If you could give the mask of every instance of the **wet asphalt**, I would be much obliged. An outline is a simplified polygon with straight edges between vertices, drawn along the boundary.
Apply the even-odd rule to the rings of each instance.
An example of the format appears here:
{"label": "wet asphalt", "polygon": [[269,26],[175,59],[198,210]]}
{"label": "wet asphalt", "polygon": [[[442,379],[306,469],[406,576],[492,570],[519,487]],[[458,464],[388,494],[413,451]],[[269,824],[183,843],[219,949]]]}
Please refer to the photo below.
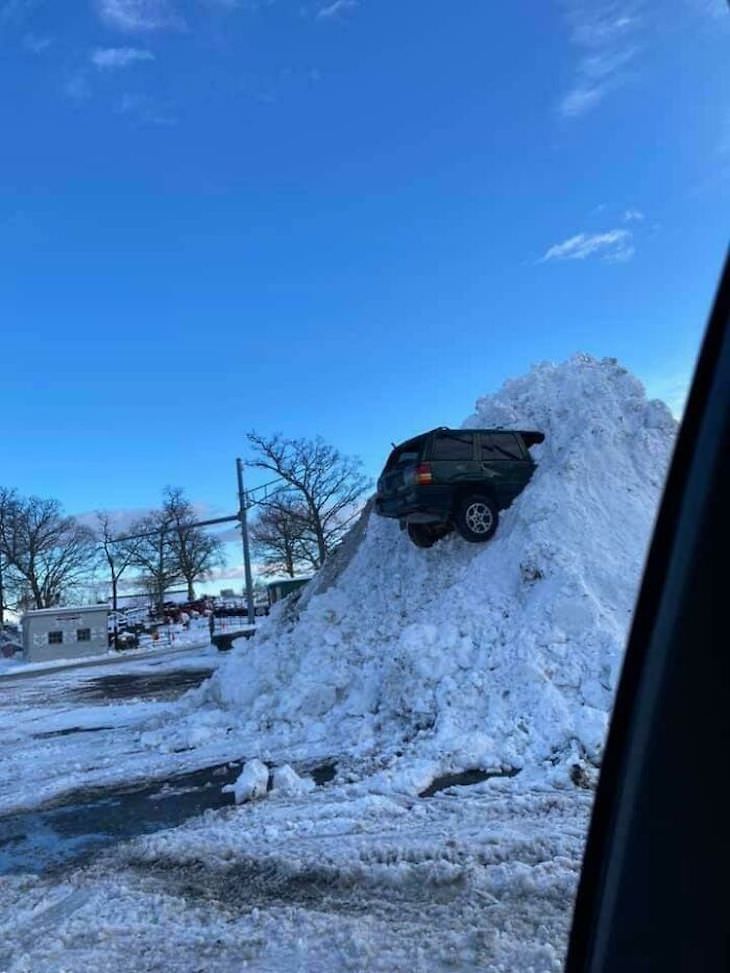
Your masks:
{"label": "wet asphalt", "polygon": [[[155,781],[143,786],[88,790],[66,795],[62,802],[25,812],[0,816],[0,875],[29,872],[45,874],[89,858],[100,849],[128,838],[175,826],[208,809],[231,805],[231,794],[222,794],[222,787],[235,779],[240,772],[241,761],[199,770],[164,781]],[[118,673],[96,676],[68,689],[63,695],[69,702],[116,701],[152,698],[173,699],[201,683],[212,674],[212,668],[200,668],[160,672]],[[78,733],[90,734],[111,728],[101,724],[95,727],[73,727],[37,734],[38,739],[67,736]],[[33,680],[39,690],[41,680]]]}
{"label": "wet asphalt", "polygon": [[[0,816],[0,875],[30,873],[53,874],[90,860],[100,851],[127,839],[174,827],[206,811],[232,806],[233,800],[231,793],[223,793],[223,787],[238,778],[244,760],[237,760],[134,786],[87,789],[68,794],[60,801],[29,811]],[[65,700],[82,702],[157,699],[174,699],[206,680],[214,670],[204,667],[157,672],[117,673],[86,678],[79,684],[66,688]],[[36,735],[38,739],[67,736],[77,733],[90,734],[112,728],[101,724],[94,727],[69,727]],[[333,763],[307,770],[319,786],[333,779],[336,769]]]}

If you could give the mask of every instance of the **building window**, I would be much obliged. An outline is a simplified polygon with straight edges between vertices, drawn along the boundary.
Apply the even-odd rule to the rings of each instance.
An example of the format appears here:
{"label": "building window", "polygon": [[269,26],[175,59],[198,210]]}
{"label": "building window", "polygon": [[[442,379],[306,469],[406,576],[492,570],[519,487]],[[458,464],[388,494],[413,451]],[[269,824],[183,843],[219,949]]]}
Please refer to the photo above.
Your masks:
{"label": "building window", "polygon": [[63,631],[52,631],[48,633],[48,644],[63,644]]}
{"label": "building window", "polygon": [[82,628],[77,630],[76,634],[78,642],[87,642],[91,640],[91,630],[88,628]]}

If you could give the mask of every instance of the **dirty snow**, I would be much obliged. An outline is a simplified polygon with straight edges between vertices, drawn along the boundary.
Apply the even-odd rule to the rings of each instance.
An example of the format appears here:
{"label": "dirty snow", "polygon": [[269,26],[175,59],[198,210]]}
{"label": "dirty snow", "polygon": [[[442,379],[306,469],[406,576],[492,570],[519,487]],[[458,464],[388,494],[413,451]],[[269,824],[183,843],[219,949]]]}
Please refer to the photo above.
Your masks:
{"label": "dirty snow", "polygon": [[587,792],[567,795],[550,791],[514,796],[493,786],[473,793],[460,789],[423,801],[396,796],[353,795],[348,787],[318,789],[300,801],[276,797],[205,815],[185,827],[136,840],[61,878],[13,876],[3,882],[3,914],[0,920],[0,969],[20,973],[82,973],[89,969],[131,973],[166,969],[181,973],[237,973],[243,968],[267,973],[369,971],[420,973],[479,970],[490,973],[558,973],[561,967],[590,802]]}

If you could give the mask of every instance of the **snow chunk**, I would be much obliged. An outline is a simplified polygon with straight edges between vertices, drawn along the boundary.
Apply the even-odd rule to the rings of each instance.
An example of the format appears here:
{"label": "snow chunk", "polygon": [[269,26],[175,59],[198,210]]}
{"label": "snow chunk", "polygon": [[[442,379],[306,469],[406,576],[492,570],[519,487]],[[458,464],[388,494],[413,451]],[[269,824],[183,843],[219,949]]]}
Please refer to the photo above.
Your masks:
{"label": "snow chunk", "polygon": [[269,769],[260,759],[253,759],[246,762],[241,773],[234,784],[225,786],[222,792],[233,792],[235,803],[239,804],[266,796],[269,779]]}
{"label": "snow chunk", "polygon": [[303,778],[296,773],[290,765],[286,764],[274,769],[272,775],[272,791],[276,792],[284,796],[301,796],[314,789],[315,785],[314,781],[310,778]]}

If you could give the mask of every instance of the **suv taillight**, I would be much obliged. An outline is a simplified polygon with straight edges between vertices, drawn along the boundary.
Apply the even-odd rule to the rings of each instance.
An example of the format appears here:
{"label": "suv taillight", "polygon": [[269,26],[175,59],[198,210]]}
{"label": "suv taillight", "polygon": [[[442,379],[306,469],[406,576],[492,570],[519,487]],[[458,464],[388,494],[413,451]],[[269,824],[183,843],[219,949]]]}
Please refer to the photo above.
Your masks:
{"label": "suv taillight", "polygon": [[415,478],[416,485],[427,485],[432,483],[432,476],[431,465],[428,463],[422,463],[416,467]]}

